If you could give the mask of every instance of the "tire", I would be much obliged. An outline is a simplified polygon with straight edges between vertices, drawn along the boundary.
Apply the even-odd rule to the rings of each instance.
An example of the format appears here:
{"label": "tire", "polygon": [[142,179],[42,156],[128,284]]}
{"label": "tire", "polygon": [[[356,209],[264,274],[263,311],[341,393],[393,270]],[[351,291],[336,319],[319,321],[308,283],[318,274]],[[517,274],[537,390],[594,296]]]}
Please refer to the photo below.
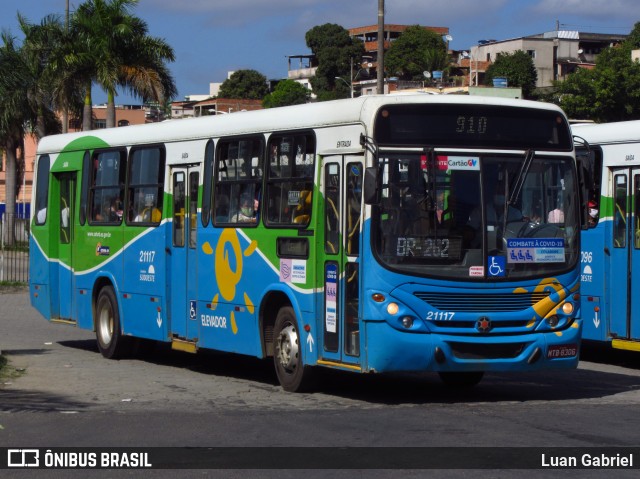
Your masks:
{"label": "tire", "polygon": [[482,379],[485,373],[481,371],[479,372],[439,372],[439,375],[442,381],[447,387],[461,389],[471,388],[477,385]]}
{"label": "tire", "polygon": [[122,335],[117,299],[112,286],[105,286],[100,291],[96,304],[94,322],[96,333],[98,349],[105,358],[112,359],[116,359],[124,356],[129,353],[130,340]]}
{"label": "tire", "polygon": [[275,370],[279,381],[283,389],[290,392],[300,392],[310,390],[314,384],[312,368],[304,365],[302,359],[302,345],[300,341],[299,327],[294,313],[292,307],[283,307],[279,311],[275,321],[273,345]]}

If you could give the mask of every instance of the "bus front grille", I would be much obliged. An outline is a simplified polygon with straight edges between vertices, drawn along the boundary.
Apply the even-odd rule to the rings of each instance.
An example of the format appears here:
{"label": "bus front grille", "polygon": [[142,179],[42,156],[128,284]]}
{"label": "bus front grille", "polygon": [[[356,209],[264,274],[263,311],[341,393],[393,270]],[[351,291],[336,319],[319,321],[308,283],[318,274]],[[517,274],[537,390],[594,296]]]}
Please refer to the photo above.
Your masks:
{"label": "bus front grille", "polygon": [[513,312],[526,310],[549,296],[549,292],[520,293],[476,294],[443,293],[435,292],[415,292],[415,296],[428,304],[432,307],[441,311],[458,312],[475,312],[479,313],[498,312]]}
{"label": "bus front grille", "polygon": [[521,354],[527,345],[527,343],[512,343],[498,344],[494,343],[490,344],[482,343],[479,344],[475,343],[450,342],[449,345],[454,356],[459,359],[473,360],[508,359],[514,358]]}

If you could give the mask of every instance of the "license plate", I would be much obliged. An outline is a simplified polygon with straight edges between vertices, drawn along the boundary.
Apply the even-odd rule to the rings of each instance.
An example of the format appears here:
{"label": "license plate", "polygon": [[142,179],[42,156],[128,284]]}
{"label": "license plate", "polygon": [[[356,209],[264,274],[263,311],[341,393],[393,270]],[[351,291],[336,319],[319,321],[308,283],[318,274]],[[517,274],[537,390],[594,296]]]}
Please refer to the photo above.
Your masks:
{"label": "license plate", "polygon": [[568,345],[554,345],[549,347],[547,353],[547,358],[550,359],[562,358],[575,357],[578,351],[577,344],[572,344]]}

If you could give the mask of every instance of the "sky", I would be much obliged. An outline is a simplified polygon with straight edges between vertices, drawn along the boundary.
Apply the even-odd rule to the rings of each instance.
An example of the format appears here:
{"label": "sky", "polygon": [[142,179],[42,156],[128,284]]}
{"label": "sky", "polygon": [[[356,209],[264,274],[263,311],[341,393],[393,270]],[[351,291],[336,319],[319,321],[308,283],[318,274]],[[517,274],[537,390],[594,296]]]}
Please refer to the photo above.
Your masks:
{"label": "sky", "polygon": [[[147,22],[150,35],[164,39],[174,48],[176,61],[169,65],[177,85],[179,99],[192,94],[209,94],[209,83],[224,81],[230,71],[241,69],[255,69],[270,79],[286,78],[288,66],[287,56],[311,53],[305,42],[305,33],[315,26],[333,22],[347,29],[360,26],[377,25],[378,0],[141,0],[132,12]],[[481,39],[505,40],[555,30],[557,22],[562,30],[576,30],[595,33],[628,34],[640,19],[640,2],[636,0],[385,0],[385,23],[448,27],[452,38],[450,49],[467,50]],[[0,28],[22,41],[16,18],[18,11],[34,24],[50,13],[64,15],[66,0],[0,0]],[[140,104],[139,100],[121,92],[116,100],[117,104]],[[106,102],[106,96],[100,91],[94,91],[93,103]],[[71,11],[81,4],[83,0],[69,0]]]}

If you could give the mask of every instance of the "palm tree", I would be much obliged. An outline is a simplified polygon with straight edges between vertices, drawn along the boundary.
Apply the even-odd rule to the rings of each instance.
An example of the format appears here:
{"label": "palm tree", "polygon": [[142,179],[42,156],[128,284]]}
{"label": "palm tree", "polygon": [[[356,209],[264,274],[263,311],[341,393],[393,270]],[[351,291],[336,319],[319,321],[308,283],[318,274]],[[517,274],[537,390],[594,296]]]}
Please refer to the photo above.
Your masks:
{"label": "palm tree", "polygon": [[119,72],[120,86],[124,87],[133,95],[141,98],[144,104],[151,100],[162,105],[176,95],[177,91],[173,77],[166,65],[166,61],[174,61],[174,51],[164,40],[152,37],[145,34],[133,37],[124,47],[122,51],[122,61]]}
{"label": "palm tree", "polygon": [[22,144],[27,124],[36,122],[24,87],[29,81],[29,73],[21,51],[16,47],[15,40],[7,32],[3,32],[1,36],[2,42],[0,46],[0,69],[3,73],[0,77],[0,147],[5,151],[7,162],[5,188],[7,220],[3,231],[5,243],[11,246],[14,242],[13,227],[16,196],[17,192],[16,183],[16,177],[18,158],[17,153],[18,149]]}
{"label": "palm tree", "polygon": [[21,50],[21,54],[24,60],[29,81],[25,83],[26,93],[30,108],[35,115],[34,133],[38,139],[48,134],[60,132],[60,126],[55,113],[57,108],[62,109],[73,96],[71,92],[66,95],[61,95],[59,91],[66,91],[69,87],[63,83],[68,80],[66,74],[67,70],[64,55],[69,46],[68,37],[60,17],[56,15],[51,15],[44,17],[40,24],[30,24],[22,15],[18,14],[20,28],[25,37]]}
{"label": "palm tree", "polygon": [[[25,36],[22,46],[18,47],[14,38],[7,33],[2,34],[2,44],[0,48],[0,71],[4,72],[0,77],[0,143],[6,154],[7,160],[6,183],[6,208],[9,213],[14,212],[17,192],[17,172],[21,162],[24,163],[24,136],[28,133],[34,133],[38,139],[48,134],[60,131],[60,124],[54,112],[53,88],[56,83],[57,74],[52,69],[55,62],[52,61],[58,51],[63,29],[59,18],[55,16],[45,17],[39,25],[29,24],[24,17],[18,15],[20,27]],[[13,233],[13,215],[9,214],[7,233]],[[4,239],[11,244],[14,240],[13,234],[7,234]],[[22,157],[18,158],[18,151],[22,151]]]}
{"label": "palm tree", "polygon": [[91,129],[91,88],[94,81],[107,93],[107,127],[115,126],[115,98],[118,86],[128,88],[133,94],[143,98],[159,101],[168,96],[174,95],[176,91],[175,84],[165,65],[165,61],[174,61],[174,53],[171,47],[163,40],[148,36],[147,23],[130,13],[131,8],[137,4],[139,0],[88,0],[78,7],[72,19],[72,32],[78,43],[78,52],[74,63],[76,71],[82,71],[85,84],[85,95],[83,121],[83,129],[87,130]]}
{"label": "palm tree", "polygon": [[[62,112],[62,131],[66,133],[68,129],[68,113],[71,112],[78,117],[82,114],[82,71],[75,70],[73,60],[76,54],[73,38],[60,16],[50,15],[44,18],[39,25],[31,25],[19,14],[20,27],[25,36],[24,49],[40,65],[39,78],[42,92],[45,94],[42,99],[52,112]],[[40,128],[39,138],[52,131],[44,131]]]}

